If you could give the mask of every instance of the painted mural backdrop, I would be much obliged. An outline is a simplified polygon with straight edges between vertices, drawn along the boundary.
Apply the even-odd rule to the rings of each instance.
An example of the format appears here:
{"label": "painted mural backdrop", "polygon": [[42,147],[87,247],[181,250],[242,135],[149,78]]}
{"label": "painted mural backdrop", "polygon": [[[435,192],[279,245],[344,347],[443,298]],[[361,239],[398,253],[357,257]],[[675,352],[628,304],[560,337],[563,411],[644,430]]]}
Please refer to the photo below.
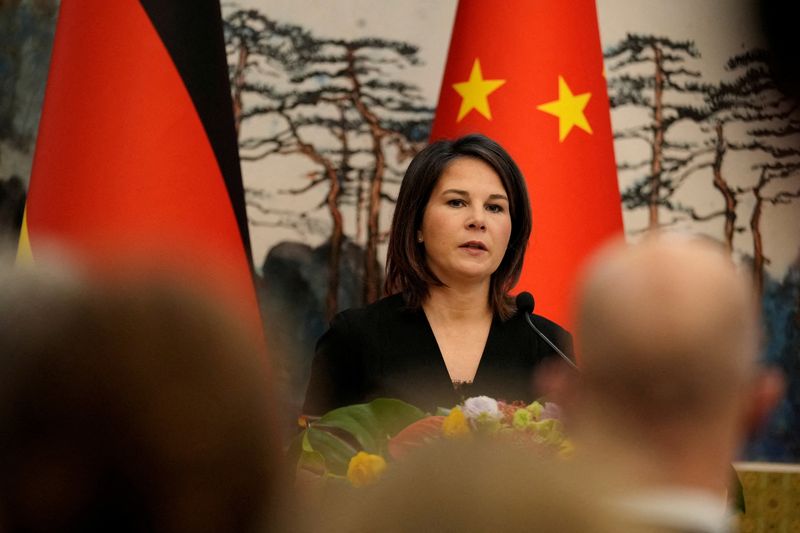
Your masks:
{"label": "painted mural backdrop", "polygon": [[[302,400],[315,341],[335,311],[368,302],[379,296],[387,231],[401,177],[409,161],[426,143],[442,78],[456,0],[408,2],[243,0],[223,3],[231,85],[245,184],[254,257],[267,333],[287,405],[287,431]],[[763,304],[765,324],[764,360],[783,368],[790,382],[787,394],[763,435],[746,449],[747,459],[800,462],[800,199],[800,119],[796,105],[776,89],[754,17],[745,0],[672,1],[646,0],[597,0],[612,116],[623,215],[628,238],[634,241],[652,227],[701,233],[721,242],[738,262],[751,267]],[[57,2],[22,0],[0,5],[0,224],[7,235],[14,235],[18,205],[26,190]]]}
{"label": "painted mural backdrop", "polygon": [[[230,27],[229,56],[255,250],[265,250],[255,263],[263,274],[265,315],[273,317],[269,338],[282,357],[281,369],[291,401],[299,406],[315,339],[336,310],[371,301],[379,294],[382,248],[398,182],[409,159],[423,145],[432,118],[454,6],[411,5],[391,17],[401,37],[380,32],[386,13],[360,2],[342,2],[336,5],[356,26],[330,24],[323,4],[311,1],[291,10],[272,2],[256,1],[246,7],[229,5],[226,12]],[[753,19],[745,5],[727,2],[675,3],[668,9],[658,2],[607,2],[598,2],[615,139],[621,199],[628,237],[634,240],[653,227],[703,233],[721,242],[738,261],[752,266],[755,283],[762,296],[767,329],[765,359],[784,368],[793,381],[766,435],[749,446],[750,458],[796,461],[800,456],[800,387],[798,383],[798,246],[796,198],[800,195],[800,141],[793,133],[797,118],[794,104],[775,89]],[[709,35],[704,29],[710,17],[718,31]],[[432,30],[421,33],[417,16]]]}
{"label": "painted mural backdrop", "polygon": [[775,86],[753,2],[675,2],[641,1],[624,3],[600,0],[598,6],[614,132],[621,198],[627,236],[634,241],[652,227],[702,233],[720,242],[737,261],[750,268],[762,302],[765,327],[764,360],[785,369],[789,389],[763,436],[749,444],[746,454],[751,458],[790,462],[800,462],[800,214],[800,114],[797,103],[783,95]]}
{"label": "painted mural backdrop", "polygon": [[[4,246],[15,246],[20,226],[30,174],[36,135],[39,119],[58,9],[58,0],[25,0],[13,2],[0,2],[0,250]],[[0,256],[0,261],[9,261]]]}
{"label": "painted mural backdrop", "polygon": [[456,2],[411,2],[401,6],[363,2],[306,2],[289,6],[284,2],[245,1],[222,4],[232,90],[256,270],[262,275],[261,300],[266,321],[267,338],[287,402],[287,427],[291,427],[302,403],[316,340],[336,311],[373,301],[382,295],[383,269],[387,233],[402,175],[411,158],[424,146],[429,135]]}

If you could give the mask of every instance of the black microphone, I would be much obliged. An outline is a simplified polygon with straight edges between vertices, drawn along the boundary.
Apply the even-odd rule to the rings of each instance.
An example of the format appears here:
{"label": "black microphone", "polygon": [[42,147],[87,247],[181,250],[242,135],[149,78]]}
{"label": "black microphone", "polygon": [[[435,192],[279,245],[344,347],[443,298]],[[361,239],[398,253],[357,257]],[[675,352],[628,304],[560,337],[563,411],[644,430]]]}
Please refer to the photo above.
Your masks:
{"label": "black microphone", "polygon": [[533,295],[528,292],[521,292],[516,297],[516,305],[519,312],[523,313],[527,323],[568,365],[577,371],[579,370],[569,357],[566,355],[549,339],[534,325],[531,318],[535,305],[535,301]]}

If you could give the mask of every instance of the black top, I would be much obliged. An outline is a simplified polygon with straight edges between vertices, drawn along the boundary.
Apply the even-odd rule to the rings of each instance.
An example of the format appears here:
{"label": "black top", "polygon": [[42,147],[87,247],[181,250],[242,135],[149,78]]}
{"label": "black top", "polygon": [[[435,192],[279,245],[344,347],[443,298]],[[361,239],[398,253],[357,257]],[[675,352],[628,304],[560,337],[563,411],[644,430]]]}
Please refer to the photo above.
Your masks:
{"label": "black top", "polygon": [[[366,402],[379,397],[397,398],[433,413],[437,406],[452,407],[467,397],[485,395],[498,399],[532,401],[536,398],[532,380],[532,372],[545,357],[558,356],[529,326],[520,312],[503,322],[496,315],[493,320],[474,381],[455,390],[432,330],[422,309],[408,309],[401,295],[397,294],[380,300],[364,308],[347,310],[335,316],[328,331],[318,340],[303,412],[308,415],[319,415],[340,406]],[[534,324],[566,354],[572,356],[572,339],[570,334],[553,322],[541,316],[532,315]]]}

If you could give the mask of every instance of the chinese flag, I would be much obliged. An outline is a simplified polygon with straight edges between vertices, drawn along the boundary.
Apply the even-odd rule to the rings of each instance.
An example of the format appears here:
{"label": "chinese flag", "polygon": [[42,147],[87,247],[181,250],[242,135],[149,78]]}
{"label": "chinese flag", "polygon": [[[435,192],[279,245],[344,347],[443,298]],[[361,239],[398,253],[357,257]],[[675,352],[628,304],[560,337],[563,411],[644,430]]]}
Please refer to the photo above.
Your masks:
{"label": "chinese flag", "polygon": [[19,251],[19,260],[42,260],[44,250],[56,246],[95,274],[109,275],[132,266],[172,269],[204,288],[261,328],[253,281],[242,185],[230,95],[219,2],[211,0],[184,2],[160,0],[82,0],[61,3]]}
{"label": "chinese flag", "polygon": [[478,131],[498,141],[514,158],[526,178],[533,215],[533,230],[518,291],[529,290],[536,298],[536,312],[570,327],[570,303],[576,275],[586,257],[603,241],[623,230],[610,121],[610,115],[594,0],[523,0],[496,2],[461,0],[457,12],[432,135],[432,139],[451,138]]}

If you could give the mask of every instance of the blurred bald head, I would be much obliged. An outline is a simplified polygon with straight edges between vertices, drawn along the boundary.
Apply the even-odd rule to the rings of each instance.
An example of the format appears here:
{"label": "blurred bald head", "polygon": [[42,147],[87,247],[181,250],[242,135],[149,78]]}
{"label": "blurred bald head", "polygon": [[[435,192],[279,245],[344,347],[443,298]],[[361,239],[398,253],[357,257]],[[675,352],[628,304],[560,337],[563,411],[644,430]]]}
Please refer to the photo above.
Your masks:
{"label": "blurred bald head", "polygon": [[645,422],[691,418],[695,420],[716,418],[752,375],[758,350],[759,332],[755,303],[749,283],[720,248],[710,241],[674,235],[655,235],[634,246],[618,242],[603,250],[589,266],[579,293],[577,332],[582,348],[583,384],[594,401],[622,409]]}

